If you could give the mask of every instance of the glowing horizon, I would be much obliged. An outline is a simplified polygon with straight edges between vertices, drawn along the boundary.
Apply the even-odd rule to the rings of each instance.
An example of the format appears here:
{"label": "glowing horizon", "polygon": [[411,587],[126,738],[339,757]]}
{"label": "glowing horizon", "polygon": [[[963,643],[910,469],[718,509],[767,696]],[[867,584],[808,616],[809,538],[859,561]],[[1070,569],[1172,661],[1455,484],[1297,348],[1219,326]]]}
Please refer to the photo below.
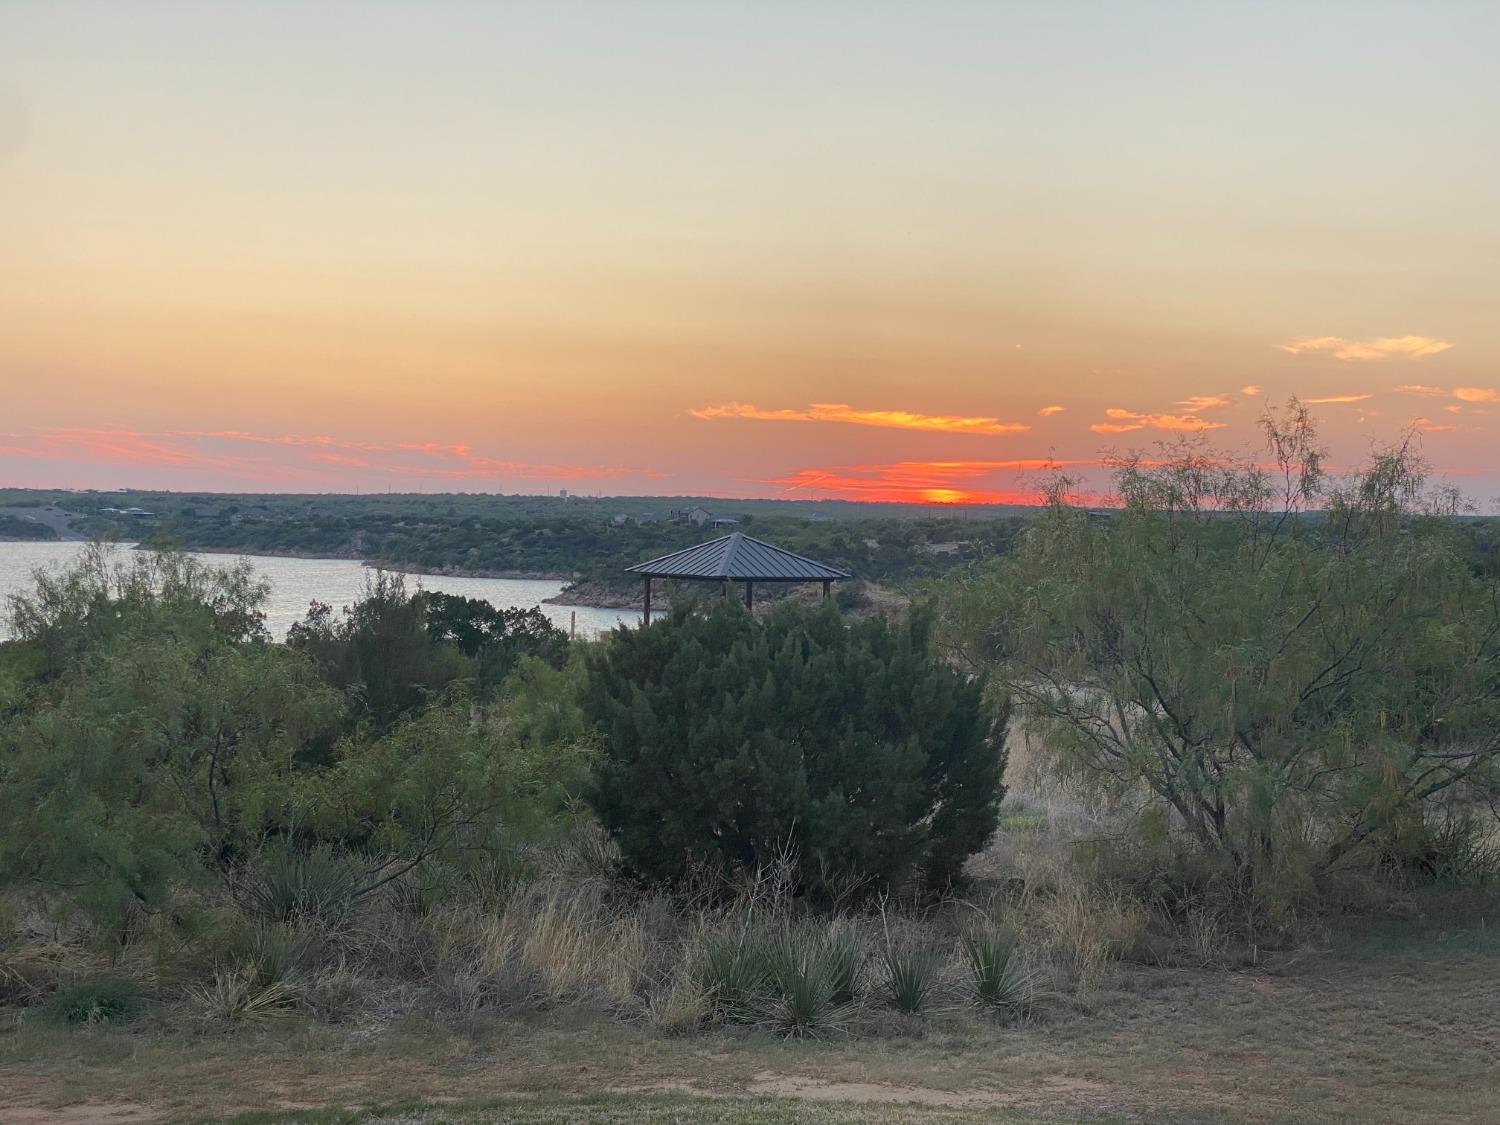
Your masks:
{"label": "glowing horizon", "polygon": [[266,5],[16,1],[0,13],[0,485],[238,491],[522,491],[1015,503],[1034,499],[1040,466],[1065,465],[1098,488],[1110,452],[1189,437],[1253,456],[1261,411],[1296,395],[1313,407],[1334,460],[1355,465],[1373,445],[1417,432],[1428,460],[1488,508],[1500,489],[1499,151],[1489,138],[1500,89],[1486,46],[1500,34],[1500,9],[1341,4],[1243,9],[1181,3],[848,7],[830,2],[784,10],[749,3]]}

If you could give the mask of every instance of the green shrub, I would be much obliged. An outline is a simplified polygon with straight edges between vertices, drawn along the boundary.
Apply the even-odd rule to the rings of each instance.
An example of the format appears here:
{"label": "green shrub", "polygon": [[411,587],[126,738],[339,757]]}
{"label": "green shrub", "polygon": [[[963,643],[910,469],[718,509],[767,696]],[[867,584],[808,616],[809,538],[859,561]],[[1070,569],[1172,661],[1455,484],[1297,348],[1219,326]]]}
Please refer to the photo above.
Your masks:
{"label": "green shrub", "polygon": [[52,998],[48,1008],[66,1024],[88,1026],[125,1023],[137,1016],[144,1005],[144,998],[138,985],[127,977],[104,977],[64,986]]}
{"label": "green shrub", "polygon": [[995,827],[1004,761],[1003,726],[983,701],[983,683],[963,676],[929,653],[926,619],[920,612],[899,625],[877,620],[849,624],[827,605],[813,612],[785,603],[760,620],[733,603],[721,603],[703,612],[676,607],[670,617],[647,628],[622,630],[590,656],[582,707],[607,747],[587,798],[619,845],[624,867],[646,881],[683,885],[705,865],[721,874],[742,875],[769,868],[786,854],[794,857],[794,890],[830,900],[919,878],[934,889],[954,883],[966,858],[985,844]]}

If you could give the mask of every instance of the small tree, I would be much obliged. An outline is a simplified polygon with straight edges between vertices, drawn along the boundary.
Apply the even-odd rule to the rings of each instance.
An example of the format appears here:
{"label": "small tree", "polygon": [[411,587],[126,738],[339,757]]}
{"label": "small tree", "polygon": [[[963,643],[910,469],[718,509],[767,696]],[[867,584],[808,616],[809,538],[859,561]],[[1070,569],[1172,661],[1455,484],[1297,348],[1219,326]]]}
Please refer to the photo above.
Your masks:
{"label": "small tree", "polygon": [[1226,859],[1249,886],[1297,852],[1310,853],[1315,874],[1367,845],[1400,845],[1420,837],[1432,802],[1467,791],[1494,794],[1500,774],[1500,586],[1478,573],[1454,520],[1455,497],[1425,492],[1423,466],[1409,442],[1377,455],[1365,470],[1341,482],[1328,480],[1308,413],[1294,401],[1286,418],[1265,418],[1274,470],[1185,444],[1152,461],[1135,454],[1116,463],[1121,510],[1102,520],[1069,503],[1060,487],[1015,554],[954,584],[947,608],[949,632],[976,666],[998,666],[1029,722],[1058,753],[1058,764],[1121,795],[1148,794],[1202,847]]}
{"label": "small tree", "polygon": [[811,613],[786,603],[760,621],[733,604],[723,603],[702,613],[676,607],[668,619],[641,629],[619,631],[591,657],[582,706],[606,747],[589,798],[634,873],[647,880],[678,884],[701,868],[724,873],[752,871],[794,856],[798,889],[831,898],[857,887],[883,888],[918,874],[935,887],[957,880],[964,859],[984,845],[995,827],[1004,762],[1003,725],[983,703],[983,680],[964,677],[929,655],[927,619],[919,614],[896,626],[877,619],[848,626],[830,606]]}

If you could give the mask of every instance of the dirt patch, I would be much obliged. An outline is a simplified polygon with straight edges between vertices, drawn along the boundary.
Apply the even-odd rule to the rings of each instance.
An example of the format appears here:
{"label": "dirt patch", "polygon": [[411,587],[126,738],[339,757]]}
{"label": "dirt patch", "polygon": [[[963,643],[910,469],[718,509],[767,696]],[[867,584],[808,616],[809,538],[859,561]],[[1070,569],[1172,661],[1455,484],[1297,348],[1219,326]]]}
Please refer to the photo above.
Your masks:
{"label": "dirt patch", "polygon": [[138,1125],[159,1120],[163,1116],[159,1110],[137,1103],[106,1102],[92,1103],[56,1108],[0,1104],[0,1117],[9,1125]]}
{"label": "dirt patch", "polygon": [[1024,1091],[1003,1091],[979,1089],[953,1090],[863,1082],[841,1082],[765,1071],[755,1075],[745,1091],[753,1095],[786,1097],[814,1101],[853,1102],[892,1102],[944,1108],[998,1108],[1039,1101],[1054,1103],[1059,1099],[1074,1101],[1104,1098],[1115,1094],[1114,1089],[1106,1084],[1082,1079],[1064,1078],[1047,1078],[1036,1088]]}

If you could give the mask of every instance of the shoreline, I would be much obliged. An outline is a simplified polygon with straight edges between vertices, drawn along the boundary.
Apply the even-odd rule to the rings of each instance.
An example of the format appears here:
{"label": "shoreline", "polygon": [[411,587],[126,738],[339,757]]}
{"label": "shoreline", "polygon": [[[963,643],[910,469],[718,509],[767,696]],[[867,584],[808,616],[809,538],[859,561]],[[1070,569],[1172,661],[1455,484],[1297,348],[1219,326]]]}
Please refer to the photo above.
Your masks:
{"label": "shoreline", "polygon": [[[437,567],[409,564],[369,558],[354,552],[337,553],[304,551],[295,549],[264,549],[203,547],[187,544],[182,550],[199,554],[273,558],[292,558],[313,561],[356,561],[365,567],[394,573],[467,578],[567,582],[571,581],[571,576],[552,572],[505,569],[471,569],[451,566]],[[138,543],[134,549],[142,549]]]}
{"label": "shoreline", "polygon": [[[565,588],[557,593],[541,600],[542,604],[601,609],[641,609],[641,600],[638,596],[633,601],[621,595],[575,593],[566,588],[574,577],[556,572],[510,569],[472,569],[457,567],[435,567],[373,559],[351,552],[335,554],[287,549],[250,549],[210,548],[187,545],[183,549],[194,553],[256,558],[292,558],[313,561],[357,561],[364,567],[394,573],[443,577],[523,581],[542,581],[563,583]],[[141,549],[139,543],[131,549]]]}

